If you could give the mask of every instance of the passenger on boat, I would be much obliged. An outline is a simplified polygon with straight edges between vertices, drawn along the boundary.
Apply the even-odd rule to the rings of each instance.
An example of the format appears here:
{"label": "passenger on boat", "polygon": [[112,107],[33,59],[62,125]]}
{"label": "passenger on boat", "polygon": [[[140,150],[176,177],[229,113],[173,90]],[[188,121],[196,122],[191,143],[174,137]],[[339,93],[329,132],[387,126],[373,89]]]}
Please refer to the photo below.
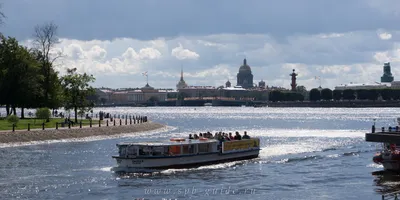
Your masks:
{"label": "passenger on boat", "polygon": [[230,141],[231,140],[228,135],[229,134],[224,134],[224,140],[226,141]]}
{"label": "passenger on boat", "polygon": [[189,139],[194,139],[192,136],[192,134],[189,134]]}
{"label": "passenger on boat", "polygon": [[194,139],[199,139],[198,135],[196,134],[194,134]]}
{"label": "passenger on boat", "polygon": [[242,138],[238,131],[236,131],[236,135],[234,137],[235,140],[241,140]]}
{"label": "passenger on boat", "polygon": [[234,140],[234,137],[233,137],[231,132],[230,131],[229,136],[230,140]]}
{"label": "passenger on boat", "polygon": [[246,131],[244,131],[244,137],[243,135],[242,139],[250,139],[250,136],[248,136]]}
{"label": "passenger on boat", "polygon": [[199,133],[199,137],[203,137],[203,134],[201,133]]}

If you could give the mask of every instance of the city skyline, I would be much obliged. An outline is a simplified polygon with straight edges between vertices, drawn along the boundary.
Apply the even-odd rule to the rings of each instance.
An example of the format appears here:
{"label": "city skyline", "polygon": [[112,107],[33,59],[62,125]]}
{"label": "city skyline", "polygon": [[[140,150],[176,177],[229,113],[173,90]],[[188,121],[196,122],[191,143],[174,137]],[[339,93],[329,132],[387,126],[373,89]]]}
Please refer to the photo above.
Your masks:
{"label": "city skyline", "polygon": [[205,85],[218,86],[223,85],[228,79],[235,85],[236,75],[243,59],[247,59],[254,75],[254,82],[265,81],[266,85],[290,88],[291,79],[288,75],[294,68],[298,74],[297,84],[306,86],[308,90],[319,86],[333,88],[337,85],[353,82],[360,83],[372,83],[381,79],[383,62],[390,62],[395,79],[400,73],[400,30],[395,26],[399,13],[395,8],[399,7],[400,3],[395,1],[359,0],[339,3],[332,1],[317,2],[310,0],[305,0],[300,2],[284,1],[277,2],[256,0],[249,3],[242,1],[221,1],[210,3],[194,1],[184,1],[172,0],[167,3],[151,1],[122,1],[117,3],[101,0],[95,4],[76,1],[51,1],[38,0],[34,2],[3,0],[2,7],[6,18],[5,23],[0,29],[6,36],[15,36],[23,44],[29,46],[34,25],[52,21],[58,25],[61,43],[57,45],[56,50],[62,51],[65,56],[56,67],[62,74],[67,67],[76,67],[79,71],[93,74],[97,79],[94,86],[116,88],[143,87],[146,83],[146,77],[141,74],[147,70],[150,85],[156,88],[175,88],[180,78],[181,67],[183,66],[185,80],[188,85]]}

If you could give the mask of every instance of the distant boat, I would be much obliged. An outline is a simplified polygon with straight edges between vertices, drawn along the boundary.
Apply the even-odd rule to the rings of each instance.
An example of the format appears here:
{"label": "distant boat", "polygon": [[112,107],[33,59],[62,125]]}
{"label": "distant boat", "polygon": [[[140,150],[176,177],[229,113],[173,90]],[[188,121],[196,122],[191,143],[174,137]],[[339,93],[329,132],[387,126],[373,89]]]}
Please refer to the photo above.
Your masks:
{"label": "distant boat", "polygon": [[212,103],[204,103],[204,106],[211,107],[212,105]]}

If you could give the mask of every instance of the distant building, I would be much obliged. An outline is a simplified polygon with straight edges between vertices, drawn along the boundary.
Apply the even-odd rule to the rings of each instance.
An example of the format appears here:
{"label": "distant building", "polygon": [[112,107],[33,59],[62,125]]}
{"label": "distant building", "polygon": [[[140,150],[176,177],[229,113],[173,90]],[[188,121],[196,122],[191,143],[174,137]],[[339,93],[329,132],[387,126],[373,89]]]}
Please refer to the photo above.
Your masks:
{"label": "distant building", "polygon": [[383,70],[383,76],[381,78],[381,82],[384,83],[389,83],[393,81],[394,79],[394,77],[392,76],[390,63],[388,62],[386,63],[384,63]]}
{"label": "distant building", "polygon": [[217,88],[216,88],[212,86],[187,86],[187,87],[179,89],[178,91],[179,93],[183,93],[187,96],[185,97],[210,97],[218,95]]}
{"label": "distant building", "polygon": [[335,90],[341,90],[350,89],[354,90],[363,89],[381,89],[390,88],[391,86],[391,84],[389,83],[369,83],[363,84],[352,83],[348,84],[342,84],[338,86],[335,87]]}
{"label": "distant building", "polygon": [[99,97],[97,98],[104,104],[108,103],[110,100],[111,96],[113,92],[111,89],[101,88],[96,88],[95,91],[95,95]]}
{"label": "distant building", "polygon": [[237,75],[237,86],[240,86],[244,88],[252,88],[253,86],[253,77],[252,72],[250,67],[247,63],[246,59],[243,60],[243,64],[244,65],[240,66],[239,71]]}
{"label": "distant building", "polygon": [[267,87],[266,86],[266,83],[262,80],[261,80],[258,85],[258,87],[263,88]]}
{"label": "distant building", "polygon": [[181,75],[180,80],[176,86],[177,90],[188,87],[188,86],[184,80],[183,75],[183,69],[181,69]]}
{"label": "distant building", "polygon": [[231,82],[228,80],[225,84],[226,89],[227,88],[231,87]]}

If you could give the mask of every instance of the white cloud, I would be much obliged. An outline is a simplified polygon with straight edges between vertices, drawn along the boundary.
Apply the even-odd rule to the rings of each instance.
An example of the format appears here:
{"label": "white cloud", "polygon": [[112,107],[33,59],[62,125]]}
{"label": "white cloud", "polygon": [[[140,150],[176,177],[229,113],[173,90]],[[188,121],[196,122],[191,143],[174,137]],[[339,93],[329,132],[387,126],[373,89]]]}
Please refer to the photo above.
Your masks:
{"label": "white cloud", "polygon": [[342,33],[331,33],[327,34],[321,34],[316,36],[324,39],[329,38],[333,38],[342,37],[345,35]]}
{"label": "white cloud", "polygon": [[87,53],[88,58],[89,58],[93,60],[101,60],[105,58],[107,53],[106,50],[97,45],[93,46]]}
{"label": "white cloud", "polygon": [[172,49],[171,54],[173,56],[180,60],[192,59],[195,60],[199,58],[200,56],[196,52],[186,49],[183,48],[182,44],[179,44],[179,46]]}
{"label": "white cloud", "polygon": [[388,40],[392,38],[392,35],[389,33],[383,32],[385,33],[380,33],[379,36],[382,40]]}
{"label": "white cloud", "polygon": [[141,49],[139,53],[140,59],[159,59],[161,57],[161,53],[157,49],[151,48],[144,48],[142,49]]}

